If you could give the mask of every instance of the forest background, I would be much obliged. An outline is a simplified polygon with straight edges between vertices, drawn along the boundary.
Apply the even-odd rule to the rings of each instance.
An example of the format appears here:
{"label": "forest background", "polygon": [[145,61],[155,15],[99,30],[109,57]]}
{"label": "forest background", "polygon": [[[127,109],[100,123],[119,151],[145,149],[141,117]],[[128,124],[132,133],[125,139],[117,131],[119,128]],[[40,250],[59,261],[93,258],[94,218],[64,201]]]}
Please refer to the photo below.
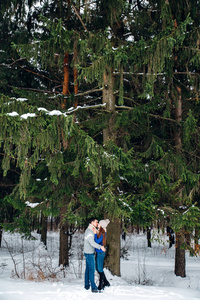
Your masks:
{"label": "forest background", "polygon": [[185,250],[189,248],[191,255],[197,255],[199,250],[200,204],[199,198],[200,190],[199,116],[200,18],[200,3],[196,0],[135,1],[117,0],[76,0],[26,1],[16,0],[6,1],[2,0],[0,4],[0,129],[1,153],[0,212],[1,234],[3,229],[13,232],[17,229],[24,237],[31,238],[31,232],[35,229],[40,230],[42,240],[46,245],[47,218],[59,222],[60,236],[59,264],[65,266],[69,263],[68,251],[72,232],[77,228],[87,226],[89,217],[108,218],[112,221],[108,228],[108,253],[107,266],[113,275],[120,275],[120,232],[132,226],[146,229],[149,236],[152,225],[162,229],[168,226],[176,233],[175,275],[185,277]]}

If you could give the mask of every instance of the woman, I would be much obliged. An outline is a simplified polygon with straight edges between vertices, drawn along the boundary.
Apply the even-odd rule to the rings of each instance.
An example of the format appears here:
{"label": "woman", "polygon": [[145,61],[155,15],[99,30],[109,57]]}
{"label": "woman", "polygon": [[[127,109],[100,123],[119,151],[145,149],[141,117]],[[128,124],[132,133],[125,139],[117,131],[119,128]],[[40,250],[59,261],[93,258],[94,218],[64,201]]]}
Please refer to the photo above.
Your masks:
{"label": "woman", "polygon": [[[96,268],[100,276],[99,284],[98,289],[99,290],[103,289],[106,286],[110,286],[110,284],[106,278],[103,269],[105,254],[106,253],[101,250],[95,248],[96,254]],[[111,222],[107,219],[105,220],[101,220],[98,225],[98,229],[99,229],[98,233],[94,235],[95,242],[103,246],[107,245],[106,244],[106,229],[107,225]]]}

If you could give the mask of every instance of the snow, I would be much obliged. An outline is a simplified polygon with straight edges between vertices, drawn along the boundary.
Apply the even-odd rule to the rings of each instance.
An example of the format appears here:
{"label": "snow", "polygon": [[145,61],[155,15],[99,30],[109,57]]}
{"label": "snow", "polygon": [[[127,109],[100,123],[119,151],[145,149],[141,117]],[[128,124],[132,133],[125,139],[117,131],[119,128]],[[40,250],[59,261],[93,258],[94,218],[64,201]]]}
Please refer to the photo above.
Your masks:
{"label": "snow", "polygon": [[17,98],[16,101],[25,102],[23,101],[28,101],[28,99],[26,98]]}
{"label": "snow", "polygon": [[135,40],[133,35],[129,35],[131,36],[127,36],[129,37],[125,40],[132,42],[134,42],[134,40]]}
{"label": "snow", "polygon": [[43,111],[48,112],[48,110],[42,107],[37,108],[38,111]]}
{"label": "snow", "polygon": [[36,117],[36,114],[34,113],[27,113],[20,116],[21,119],[27,119],[29,117]]}
{"label": "snow", "polygon": [[28,206],[33,208],[39,205],[41,203],[31,203],[28,201],[27,201],[24,203]]}
{"label": "snow", "polygon": [[17,116],[20,115],[16,112],[14,111],[10,113],[7,113],[7,115],[14,117],[15,116]]}
{"label": "snow", "polygon": [[[162,245],[155,241],[152,244],[152,248],[147,247],[146,237],[143,233],[137,234],[128,233],[125,242],[123,239],[121,244],[123,256],[121,259],[121,277],[116,276],[112,276],[108,270],[104,269],[106,276],[112,286],[106,288],[102,293],[94,294],[84,289],[84,274],[85,262],[82,251],[84,234],[77,231],[72,240],[72,247],[70,259],[70,266],[64,270],[58,267],[59,247],[59,234],[56,232],[49,232],[47,245],[48,249],[47,251],[40,241],[40,234],[34,233],[35,240],[24,240],[16,233],[12,235],[4,232],[3,235],[2,247],[0,249],[0,300],[59,300],[63,299],[70,300],[91,300],[95,299],[118,300],[149,300],[153,299],[160,300],[195,300],[200,299],[200,257],[191,257],[186,252],[186,278],[177,277],[174,273],[174,264],[175,246],[168,248],[167,239],[165,235],[161,235]],[[9,250],[12,255],[18,273],[20,278],[15,277],[14,265]],[[98,281],[97,273],[94,278]],[[24,279],[24,270],[27,280]],[[51,275],[56,274],[55,278]],[[42,280],[46,277],[45,281]]]}
{"label": "snow", "polygon": [[56,116],[63,115],[61,114],[63,113],[58,110],[54,110],[46,114],[49,114],[51,116],[58,115]]}
{"label": "snow", "polygon": [[[42,111],[46,113],[47,115],[52,116],[58,116],[63,115],[66,117],[70,114],[80,109],[91,109],[95,108],[104,107],[106,106],[106,103],[99,105],[93,105],[89,106],[87,105],[82,106],[78,106],[75,108],[70,108],[64,113],[58,110],[49,111],[46,109],[42,107],[37,108],[38,111]],[[34,113],[26,113],[21,115],[21,116],[16,112],[12,111],[14,112],[6,113],[6,115],[13,117],[18,116],[22,119],[26,119],[29,117],[36,117],[38,116]],[[5,105],[7,105],[11,103],[10,101],[9,103],[5,103]],[[24,100],[19,100],[22,101],[28,100],[26,99]],[[75,122],[78,123],[78,121]],[[23,99],[25,98],[20,98]],[[19,97],[18,99],[20,99]]]}

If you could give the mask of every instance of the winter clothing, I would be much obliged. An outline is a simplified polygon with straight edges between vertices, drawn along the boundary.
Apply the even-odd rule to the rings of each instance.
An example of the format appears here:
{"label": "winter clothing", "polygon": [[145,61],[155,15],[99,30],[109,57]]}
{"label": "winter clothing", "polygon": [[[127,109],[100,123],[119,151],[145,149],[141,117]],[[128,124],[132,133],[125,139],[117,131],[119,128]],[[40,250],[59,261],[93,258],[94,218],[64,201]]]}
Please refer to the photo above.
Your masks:
{"label": "winter clothing", "polygon": [[103,278],[104,272],[99,272],[100,278],[99,279],[99,283],[98,290],[100,290],[104,289],[104,285]]}
{"label": "winter clothing", "polygon": [[91,283],[91,287],[92,291],[95,290],[97,290],[97,287],[94,280],[95,267],[95,263],[94,254],[88,254],[84,253],[86,260],[85,278],[85,289],[89,289]]}
{"label": "winter clothing", "polygon": [[85,232],[84,245],[84,253],[90,254],[94,253],[95,249],[95,248],[100,249],[101,247],[101,245],[97,244],[94,240],[94,232],[92,230],[92,226],[90,223],[89,225]]}
{"label": "winter clothing", "polygon": [[110,285],[110,284],[107,279],[104,272],[103,273],[103,287],[107,287],[105,286],[109,287]]}
{"label": "winter clothing", "polygon": [[[110,284],[106,278],[106,277],[104,273],[103,269],[105,254],[101,249],[95,248],[96,254],[96,268],[100,276],[99,281],[98,291],[104,289],[105,286],[110,286]],[[94,236],[95,242],[101,245],[103,245],[103,232],[98,239],[98,237],[96,233]],[[104,234],[106,233],[103,230]],[[109,223],[108,221],[107,225]],[[100,222],[99,223],[100,225]]]}
{"label": "winter clothing", "polygon": [[84,245],[84,253],[86,260],[85,279],[85,289],[89,289],[91,283],[91,288],[92,292],[98,292],[97,286],[96,286],[94,278],[95,268],[95,267],[94,248],[100,249],[101,247],[101,245],[97,244],[94,240],[94,233],[92,230],[92,224],[89,224],[89,225],[85,232]]}
{"label": "winter clothing", "polygon": [[108,219],[104,219],[106,220],[101,220],[99,223],[100,226],[103,227],[103,228],[106,232],[106,228],[110,222],[110,220]]}
{"label": "winter clothing", "polygon": [[105,256],[105,252],[97,252],[96,255],[96,268],[100,274],[100,272],[103,272],[103,268]]}
{"label": "winter clothing", "polygon": [[[103,244],[103,234],[98,238],[97,234],[94,234],[94,240],[97,244],[102,246]],[[98,252],[96,253],[103,252],[101,249],[95,247],[95,251]]]}

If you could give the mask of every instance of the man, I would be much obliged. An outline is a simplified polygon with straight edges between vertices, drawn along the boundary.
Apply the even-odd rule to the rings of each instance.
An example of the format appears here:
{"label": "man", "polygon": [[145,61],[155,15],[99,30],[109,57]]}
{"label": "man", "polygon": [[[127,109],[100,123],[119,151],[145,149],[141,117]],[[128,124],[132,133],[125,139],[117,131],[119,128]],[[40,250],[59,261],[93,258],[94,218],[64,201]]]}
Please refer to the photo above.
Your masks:
{"label": "man", "polygon": [[95,272],[95,260],[94,256],[95,248],[100,249],[105,252],[105,247],[98,244],[94,241],[94,235],[97,231],[96,229],[98,225],[98,220],[95,218],[90,218],[90,223],[88,227],[85,232],[84,245],[84,253],[86,260],[85,279],[85,289],[89,289],[91,283],[91,288],[92,292],[97,293],[98,291],[94,278]]}

